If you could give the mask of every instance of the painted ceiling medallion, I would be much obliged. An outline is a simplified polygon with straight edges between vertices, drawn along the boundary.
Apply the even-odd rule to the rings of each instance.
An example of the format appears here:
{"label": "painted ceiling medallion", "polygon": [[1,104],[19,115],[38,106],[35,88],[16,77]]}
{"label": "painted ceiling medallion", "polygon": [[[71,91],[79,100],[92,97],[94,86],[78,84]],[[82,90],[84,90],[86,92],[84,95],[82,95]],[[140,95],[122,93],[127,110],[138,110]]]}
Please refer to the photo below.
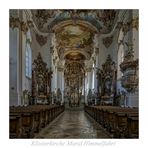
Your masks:
{"label": "painted ceiling medallion", "polygon": [[104,44],[106,48],[110,48],[108,47],[112,44],[113,40],[113,36],[109,37],[103,38],[103,44]]}
{"label": "painted ceiling medallion", "polygon": [[47,41],[47,37],[45,37],[41,35],[36,34],[36,39],[40,46],[41,46],[45,45]]}

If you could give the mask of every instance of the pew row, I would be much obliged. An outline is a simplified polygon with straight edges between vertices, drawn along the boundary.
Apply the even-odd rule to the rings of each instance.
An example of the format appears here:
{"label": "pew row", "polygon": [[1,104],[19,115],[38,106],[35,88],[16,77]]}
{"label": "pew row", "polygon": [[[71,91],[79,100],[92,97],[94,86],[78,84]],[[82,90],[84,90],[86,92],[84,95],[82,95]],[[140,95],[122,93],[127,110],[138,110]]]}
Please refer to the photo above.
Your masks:
{"label": "pew row", "polygon": [[138,108],[132,108],[113,106],[85,106],[85,112],[91,116],[93,118],[104,128],[110,133],[113,138],[138,138],[139,136],[139,115]]}
{"label": "pew row", "polygon": [[35,133],[37,133],[48,124],[52,121],[65,110],[64,106],[50,105],[31,105],[29,106],[24,106],[10,107],[10,116],[9,120],[10,120],[9,124],[10,132],[10,138],[33,138]]}

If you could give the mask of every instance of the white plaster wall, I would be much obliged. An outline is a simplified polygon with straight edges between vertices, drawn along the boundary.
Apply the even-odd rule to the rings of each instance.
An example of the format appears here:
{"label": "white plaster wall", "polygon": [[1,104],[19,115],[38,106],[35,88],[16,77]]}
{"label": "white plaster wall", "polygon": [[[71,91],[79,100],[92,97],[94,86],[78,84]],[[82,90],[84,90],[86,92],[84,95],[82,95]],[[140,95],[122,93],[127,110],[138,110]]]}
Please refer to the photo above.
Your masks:
{"label": "white plaster wall", "polygon": [[107,49],[103,43],[102,39],[104,38],[104,35],[100,36],[99,41],[99,53],[97,61],[97,64],[98,68],[102,68],[102,64],[104,64],[107,58],[108,54],[110,54],[112,59],[116,64],[117,62],[117,53],[118,43],[116,39],[116,34],[117,36],[116,32],[114,35],[113,33],[113,41],[111,45],[110,45]]}
{"label": "white plaster wall", "polygon": [[18,44],[19,36],[19,32],[18,28],[12,29],[11,27],[9,30],[9,41],[10,59],[9,63],[10,61],[10,83],[9,85],[10,89],[9,87],[10,91],[10,106],[15,105],[15,106],[18,105],[18,99],[17,84],[17,65],[18,61],[17,58],[18,54],[19,42]]}
{"label": "white plaster wall", "polygon": [[31,46],[33,55],[33,61],[37,58],[39,51],[41,53],[43,60],[43,61],[47,63],[47,68],[50,68],[52,63],[51,62],[52,59],[50,58],[52,58],[51,55],[50,49],[51,43],[51,35],[48,36],[47,43],[45,45],[41,46],[39,44],[36,40],[36,36],[34,32],[32,30],[32,42]]}

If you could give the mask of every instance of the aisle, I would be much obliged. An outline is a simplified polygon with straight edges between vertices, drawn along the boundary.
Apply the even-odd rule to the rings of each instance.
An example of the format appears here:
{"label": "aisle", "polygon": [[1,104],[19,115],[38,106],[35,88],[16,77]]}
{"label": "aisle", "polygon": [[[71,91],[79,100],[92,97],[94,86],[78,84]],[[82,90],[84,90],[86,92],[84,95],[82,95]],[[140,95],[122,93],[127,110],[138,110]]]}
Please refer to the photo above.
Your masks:
{"label": "aisle", "polygon": [[101,138],[110,138],[108,135],[100,125],[99,125],[83,111],[74,111],[68,110],[66,111],[51,123],[39,133],[34,137],[37,138],[49,138],[72,139],[89,139],[96,138],[94,139]]}

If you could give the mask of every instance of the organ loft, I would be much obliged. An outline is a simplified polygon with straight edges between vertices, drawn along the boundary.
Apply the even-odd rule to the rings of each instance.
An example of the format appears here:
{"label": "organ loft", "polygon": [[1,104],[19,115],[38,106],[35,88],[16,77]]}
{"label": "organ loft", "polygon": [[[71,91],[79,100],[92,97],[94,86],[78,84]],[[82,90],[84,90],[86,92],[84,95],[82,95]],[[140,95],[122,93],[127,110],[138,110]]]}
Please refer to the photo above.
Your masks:
{"label": "organ loft", "polygon": [[14,139],[17,138],[38,138],[49,139],[53,138],[82,139],[119,138],[138,138],[139,136],[139,55],[139,38],[139,13],[137,9],[131,10],[98,9],[92,10],[71,9],[67,10],[61,9],[60,10],[38,9],[28,10],[10,9],[9,14],[9,43],[10,79],[9,90],[10,94],[9,103],[9,137]]}

